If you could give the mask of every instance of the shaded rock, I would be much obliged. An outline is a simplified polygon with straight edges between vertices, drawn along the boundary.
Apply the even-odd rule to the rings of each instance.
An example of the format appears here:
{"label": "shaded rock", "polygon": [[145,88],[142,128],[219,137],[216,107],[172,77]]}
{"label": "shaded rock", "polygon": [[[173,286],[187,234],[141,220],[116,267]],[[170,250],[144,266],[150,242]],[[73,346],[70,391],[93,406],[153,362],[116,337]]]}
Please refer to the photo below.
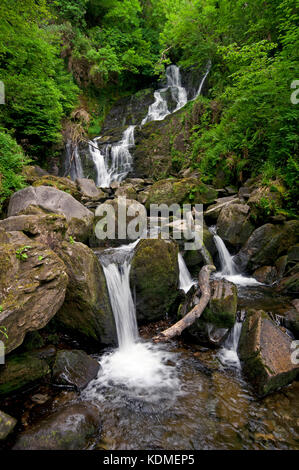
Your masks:
{"label": "shaded rock", "polygon": [[53,381],[58,384],[65,385],[70,385],[80,390],[86,387],[89,382],[96,377],[100,368],[99,363],[94,359],[87,355],[84,351],[78,350],[73,350],[69,351],[65,350],[60,350],[57,354],[53,369]]}
{"label": "shaded rock", "polygon": [[287,264],[288,259],[287,255],[284,255],[277,259],[276,263],[275,261],[275,266],[277,270],[277,274],[278,278],[281,278],[284,274]]}
{"label": "shaded rock", "polygon": [[31,186],[14,193],[10,200],[8,210],[8,217],[22,214],[28,208],[29,212],[26,213],[32,213],[32,206],[36,206],[45,211],[64,215],[68,223],[69,229],[69,233],[76,237],[80,241],[86,241],[92,231],[93,217],[94,219],[93,213],[86,208],[70,195],[53,187],[43,186],[33,187]]}
{"label": "shaded rock", "polygon": [[116,340],[116,334],[115,325],[105,278],[102,267],[97,257],[90,248],[83,244],[76,242],[72,244],[63,242],[59,251],[60,258],[64,261],[69,279],[65,300],[61,308],[55,317],[59,323],[68,329],[81,335],[87,339],[93,339],[103,344],[114,344]]}
{"label": "shaded rock", "polygon": [[281,193],[285,190],[283,187],[272,185],[271,187],[259,186],[255,189],[251,193],[247,203],[251,207],[251,211],[254,217],[258,220],[263,220],[267,217],[274,214],[277,207],[282,207],[283,202]]}
{"label": "shaded rock", "polygon": [[238,197],[241,199],[249,199],[251,194],[253,190],[253,189],[247,186],[242,186],[244,187],[240,187],[238,193]]}
{"label": "shaded rock", "polygon": [[49,173],[37,165],[27,165],[22,168],[22,174],[27,183],[31,184],[38,179],[46,175],[49,175]]}
{"label": "shaded rock", "polygon": [[17,450],[76,450],[87,449],[89,442],[89,438],[99,431],[100,425],[100,412],[96,407],[89,403],[84,402],[66,407],[49,416],[38,424],[20,435],[14,447]]}
{"label": "shaded rock", "polygon": [[13,430],[17,422],[18,421],[14,418],[5,413],[0,410],[0,440],[4,440]]}
{"label": "shaded rock", "polygon": [[45,359],[40,359],[35,353],[25,353],[20,355],[9,355],[6,359],[5,365],[0,366],[0,396],[15,392],[41,379],[50,373],[50,369],[48,364]]}
{"label": "shaded rock", "polygon": [[169,310],[177,295],[178,282],[179,278],[178,261],[178,247],[172,242],[159,239],[148,239],[146,240],[141,240],[138,245],[132,260],[130,279],[131,285],[136,298],[137,319],[143,322],[147,322],[162,319]]}
{"label": "shaded rock", "polygon": [[107,194],[102,191],[101,189],[97,188],[95,183],[94,180],[86,178],[78,178],[76,181],[77,186],[83,198],[94,200],[106,199],[107,195]]}
{"label": "shaded rock", "polygon": [[6,353],[10,352],[21,344],[27,332],[37,330],[45,326],[60,308],[64,301],[68,279],[63,261],[50,249],[36,242],[31,242],[30,245],[18,245],[6,244],[0,245],[0,263],[1,267],[0,278],[0,303],[2,307],[0,314],[0,325],[7,328],[8,339],[5,339]]}
{"label": "shaded rock", "polygon": [[210,258],[209,263],[205,258],[207,257],[203,255],[203,250],[187,250],[184,254],[184,259],[187,266],[190,270],[197,274],[204,263],[205,264],[213,264],[213,258],[217,253],[217,249],[214,242],[213,235],[205,224],[203,227],[203,248],[207,251]]}
{"label": "shaded rock", "polygon": [[246,242],[253,231],[254,227],[249,220],[249,216],[250,206],[243,204],[231,204],[223,207],[218,218],[217,223],[217,233],[223,240],[231,245],[236,246],[240,246]]}
{"label": "shaded rock", "polygon": [[214,280],[210,282],[211,288],[211,297],[208,308],[205,311],[202,316],[203,319],[208,322],[219,328],[231,328],[234,324],[236,320],[237,306],[237,289],[234,283],[224,280]]}
{"label": "shaded rock", "polygon": [[285,253],[298,240],[299,226],[299,220],[292,220],[280,225],[266,224],[254,230],[250,237],[244,246],[235,257],[234,262],[244,270],[247,268],[250,270],[254,270],[265,265],[273,265],[278,258]]}
{"label": "shaded rock", "polygon": [[248,377],[255,387],[259,395],[265,395],[293,381],[299,375],[299,365],[293,364],[291,358],[292,349],[291,348],[292,339],[273,323],[265,312],[261,311],[250,310],[243,324],[239,345],[239,355],[244,364],[244,370]]}
{"label": "shaded rock", "polygon": [[211,223],[215,223],[217,220],[223,207],[225,207],[232,204],[240,204],[241,200],[234,195],[235,196],[230,196],[219,198],[216,199],[216,203],[211,205],[206,209],[204,213],[205,219],[211,222]]}
{"label": "shaded rock", "polygon": [[282,279],[279,283],[277,287],[277,291],[284,294],[290,294],[295,295],[299,294],[299,263],[297,263],[289,272],[288,270],[287,276]]}
{"label": "shaded rock", "polygon": [[123,196],[121,197],[126,197],[129,199],[136,200],[137,198],[137,192],[133,184],[132,183],[126,183],[128,184],[123,184],[115,191],[115,195],[116,197]]}
{"label": "shaded rock", "polygon": [[256,279],[260,282],[266,284],[272,284],[276,281],[278,276],[277,269],[273,266],[264,266],[254,271],[253,276]]}

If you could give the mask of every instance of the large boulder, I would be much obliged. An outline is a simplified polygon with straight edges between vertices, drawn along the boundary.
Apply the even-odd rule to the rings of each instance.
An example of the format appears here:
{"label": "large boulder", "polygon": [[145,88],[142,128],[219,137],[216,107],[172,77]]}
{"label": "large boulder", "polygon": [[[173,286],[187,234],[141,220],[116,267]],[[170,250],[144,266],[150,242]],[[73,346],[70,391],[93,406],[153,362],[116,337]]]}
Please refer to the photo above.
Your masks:
{"label": "large boulder", "polygon": [[6,358],[5,365],[0,366],[0,396],[9,394],[20,390],[27,386],[31,385],[35,382],[50,374],[50,369],[47,360],[43,359],[36,353],[25,353],[18,355],[10,355]]}
{"label": "large boulder", "polygon": [[0,325],[6,328],[8,337],[5,341],[6,351],[8,353],[21,345],[27,332],[43,328],[62,306],[65,296],[68,279],[64,263],[52,250],[43,245],[28,239],[28,243],[0,244],[0,305],[2,306],[0,314]]}
{"label": "large boulder", "polygon": [[100,413],[97,407],[89,403],[82,402],[68,406],[54,413],[27,431],[20,435],[14,447],[15,450],[80,450],[87,449],[90,438],[100,430]]}
{"label": "large boulder", "polygon": [[72,386],[80,390],[84,389],[92,379],[96,378],[100,367],[99,363],[96,360],[89,356],[84,351],[78,350],[60,350],[57,354],[53,368],[53,379],[54,383],[62,385]]}
{"label": "large boulder", "polygon": [[69,178],[56,176],[48,174],[36,179],[32,184],[33,187],[44,186],[49,186],[57,189],[67,193],[79,201],[80,201],[81,197],[80,191],[78,190],[74,181]]}
{"label": "large boulder", "polygon": [[157,239],[140,240],[132,260],[130,279],[131,285],[136,298],[137,319],[143,322],[148,322],[164,318],[176,298],[179,278],[178,259],[178,249],[177,245],[170,241]]}
{"label": "large boulder", "polygon": [[293,381],[299,374],[299,365],[292,362],[292,339],[281,330],[269,317],[264,311],[260,311],[250,310],[247,314],[245,321],[243,323],[239,346],[239,355],[244,364],[244,370],[248,377],[255,387],[259,395],[265,395]]}
{"label": "large boulder", "polygon": [[116,335],[115,324],[111,307],[104,273],[101,265],[97,257],[92,250],[82,243],[76,242],[73,243],[63,242],[58,252],[60,257],[64,262],[69,279],[69,283],[67,289],[64,303],[55,318],[61,324],[67,329],[77,333],[81,336],[87,339],[92,339],[103,344],[114,344],[116,341]]}
{"label": "large boulder", "polygon": [[231,196],[229,196],[218,198],[216,199],[215,204],[210,205],[205,211],[204,213],[205,219],[211,223],[216,223],[221,211],[223,208],[232,204],[240,204],[241,200],[235,195]]}
{"label": "large boulder", "polygon": [[107,198],[107,194],[96,186],[94,180],[86,178],[77,178],[76,183],[79,190],[84,200],[85,199],[90,199],[96,201]]}
{"label": "large boulder", "polygon": [[47,212],[64,215],[68,223],[70,235],[76,237],[78,241],[86,241],[91,234],[93,226],[93,213],[70,195],[65,192],[49,186],[42,186],[34,187],[30,186],[15,193],[10,199],[8,210],[8,217],[19,215],[26,212],[27,214],[36,213],[32,207],[36,206]]}
{"label": "large boulder", "polygon": [[243,204],[230,204],[223,207],[218,218],[217,223],[217,233],[224,241],[229,243],[230,245],[239,247],[246,242],[253,231],[254,227],[249,220],[249,216],[250,206]]}
{"label": "large boulder", "polygon": [[196,177],[188,177],[190,178],[176,179],[175,178],[158,181],[151,186],[149,190],[149,196],[146,202],[146,207],[149,208],[151,204],[165,204],[170,205],[174,203],[179,204],[187,203],[210,204],[216,200],[218,192],[210,186],[208,186],[203,183]]}
{"label": "large boulder", "polygon": [[6,439],[6,438],[13,430],[17,422],[18,421],[14,418],[5,413],[0,410],[0,441]]}
{"label": "large boulder", "polygon": [[276,267],[272,266],[263,266],[254,271],[253,276],[256,280],[264,284],[273,284],[277,279],[278,274],[277,271]]}
{"label": "large boulder", "polygon": [[275,261],[282,255],[287,252],[289,248],[295,244],[298,240],[299,226],[299,220],[291,220],[280,225],[266,224],[256,229],[251,235],[244,246],[236,256],[234,260],[237,265],[242,269],[254,270],[265,265],[274,265]]}

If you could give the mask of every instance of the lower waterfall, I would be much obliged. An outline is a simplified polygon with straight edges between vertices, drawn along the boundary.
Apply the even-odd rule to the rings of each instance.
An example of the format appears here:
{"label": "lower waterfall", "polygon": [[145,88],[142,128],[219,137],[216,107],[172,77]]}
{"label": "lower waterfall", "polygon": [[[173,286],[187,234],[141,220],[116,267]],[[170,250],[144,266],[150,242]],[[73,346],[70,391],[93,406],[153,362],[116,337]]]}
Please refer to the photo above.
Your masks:
{"label": "lower waterfall", "polygon": [[[100,258],[106,278],[108,290],[117,330],[118,348],[101,356],[99,360],[101,367],[98,378],[91,382],[84,392],[84,396],[89,399],[98,399],[105,388],[119,388],[127,395],[150,402],[157,401],[165,394],[175,397],[179,391],[180,385],[175,365],[177,362],[176,355],[167,351],[163,345],[156,345],[150,342],[143,341],[139,336],[137,327],[136,312],[130,288],[130,276],[131,260],[139,240],[115,249],[108,249],[101,254]],[[169,365],[170,360],[173,365]]]}

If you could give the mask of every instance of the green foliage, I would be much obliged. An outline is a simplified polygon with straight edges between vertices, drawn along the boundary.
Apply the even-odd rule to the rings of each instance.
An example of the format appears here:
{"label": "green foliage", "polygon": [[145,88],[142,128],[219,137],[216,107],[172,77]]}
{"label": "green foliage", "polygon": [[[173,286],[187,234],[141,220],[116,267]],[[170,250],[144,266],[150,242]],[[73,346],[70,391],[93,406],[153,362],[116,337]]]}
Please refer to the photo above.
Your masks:
{"label": "green foliage", "polygon": [[27,251],[32,247],[30,246],[24,246],[16,250],[16,258],[22,261],[26,261],[28,258]]}
{"label": "green foliage", "polygon": [[0,326],[0,334],[4,336],[5,339],[8,339],[7,328],[3,326]]}
{"label": "green foliage", "polygon": [[71,236],[69,238],[69,243],[73,245],[75,242],[74,238]]}

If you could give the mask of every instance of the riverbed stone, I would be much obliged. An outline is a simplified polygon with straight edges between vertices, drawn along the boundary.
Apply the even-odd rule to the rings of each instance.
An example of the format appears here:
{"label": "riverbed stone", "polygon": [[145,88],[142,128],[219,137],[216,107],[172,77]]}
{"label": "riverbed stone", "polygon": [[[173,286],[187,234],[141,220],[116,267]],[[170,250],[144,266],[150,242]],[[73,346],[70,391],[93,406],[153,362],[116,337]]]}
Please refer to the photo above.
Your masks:
{"label": "riverbed stone", "polygon": [[16,425],[17,421],[16,419],[12,417],[0,410],[0,441],[6,439],[7,436],[12,432]]}
{"label": "riverbed stone", "polygon": [[53,369],[53,382],[62,385],[72,386],[80,390],[84,389],[92,379],[96,378],[100,367],[98,362],[81,350],[61,350],[57,353]]}
{"label": "riverbed stone", "polygon": [[82,450],[87,449],[89,443],[89,439],[99,431],[101,426],[100,413],[99,409],[90,403],[84,402],[67,406],[62,409],[57,411],[23,433],[19,436],[14,447],[15,450]]}
{"label": "riverbed stone", "polygon": [[36,242],[28,241],[29,245],[17,244],[0,244],[0,304],[2,308],[0,314],[0,325],[7,330],[7,338],[1,338],[5,342],[6,354],[21,345],[27,332],[41,329],[51,320],[62,305],[64,300],[68,281],[68,277],[64,263],[52,250]]}
{"label": "riverbed stone", "polygon": [[278,275],[276,267],[272,266],[263,266],[254,271],[253,276],[256,280],[264,284],[273,284],[277,279]]}
{"label": "riverbed stone", "polygon": [[206,310],[203,314],[204,320],[220,328],[231,328],[234,324],[236,320],[237,306],[237,289],[234,283],[224,280],[214,280],[210,282],[211,290],[211,296],[208,308]]}
{"label": "riverbed stone", "polygon": [[243,270],[248,269],[252,271],[264,265],[273,265],[278,258],[288,251],[288,249],[298,241],[299,225],[299,220],[291,220],[279,225],[266,224],[254,230],[248,240],[235,257],[234,261]]}
{"label": "riverbed stone", "polygon": [[137,319],[142,322],[148,322],[163,319],[171,307],[177,296],[177,291],[179,278],[178,259],[178,248],[176,244],[168,240],[154,239],[146,239],[140,241],[133,257],[131,266],[130,279],[131,284],[136,300]]}
{"label": "riverbed stone", "polygon": [[291,347],[292,339],[279,328],[269,317],[264,311],[249,310],[243,325],[238,349],[240,358],[243,362],[245,372],[249,379],[255,387],[258,394],[263,396],[295,380],[299,373],[299,365],[292,362],[291,355],[293,351]]}
{"label": "riverbed stone", "polygon": [[65,265],[69,280],[66,292],[65,301],[55,317],[59,324],[65,328],[85,338],[86,340],[91,339],[106,345],[116,343],[116,335],[115,324],[111,307],[104,273],[101,265],[96,255],[90,248],[83,244],[78,242],[71,243],[67,242],[63,242],[58,252]]}
{"label": "riverbed stone", "polygon": [[67,221],[69,233],[79,241],[86,241],[89,237],[93,228],[93,213],[70,195],[53,187],[45,186],[40,186],[36,187],[31,186],[16,192],[10,199],[8,210],[8,217],[28,213],[36,213],[33,208],[34,206],[39,208],[46,212],[64,215]]}
{"label": "riverbed stone", "polygon": [[255,228],[249,219],[249,215],[250,207],[245,204],[231,204],[223,207],[218,218],[217,223],[217,234],[222,238],[225,243],[228,242],[230,245],[239,247],[245,243]]}
{"label": "riverbed stone", "polygon": [[0,396],[6,395],[20,390],[27,386],[31,385],[35,382],[50,374],[50,369],[46,360],[40,358],[38,354],[29,352],[31,353],[15,354],[7,356],[4,365],[0,365]]}

